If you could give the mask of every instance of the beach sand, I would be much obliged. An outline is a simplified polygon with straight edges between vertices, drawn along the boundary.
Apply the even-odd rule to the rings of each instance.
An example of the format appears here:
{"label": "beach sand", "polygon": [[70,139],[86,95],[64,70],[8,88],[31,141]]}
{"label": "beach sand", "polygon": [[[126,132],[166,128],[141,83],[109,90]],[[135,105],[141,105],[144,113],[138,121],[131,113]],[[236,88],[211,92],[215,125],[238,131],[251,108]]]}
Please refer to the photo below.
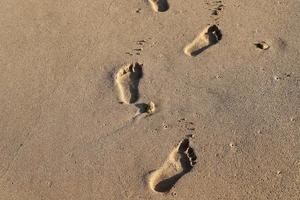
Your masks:
{"label": "beach sand", "polygon": [[0,5],[0,177],[0,200],[120,200],[124,199],[233,200],[264,199],[298,200],[300,195],[300,36],[300,2],[296,0],[223,0],[219,1],[203,0],[107,0],[52,0],[1,0]]}

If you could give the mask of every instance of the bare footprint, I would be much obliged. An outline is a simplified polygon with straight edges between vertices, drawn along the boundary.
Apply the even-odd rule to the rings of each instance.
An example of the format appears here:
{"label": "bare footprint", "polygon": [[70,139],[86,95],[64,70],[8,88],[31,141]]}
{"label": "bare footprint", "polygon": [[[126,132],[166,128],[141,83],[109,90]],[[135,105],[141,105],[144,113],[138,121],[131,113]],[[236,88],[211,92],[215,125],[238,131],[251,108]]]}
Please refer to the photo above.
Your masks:
{"label": "bare footprint", "polygon": [[139,87],[139,82],[143,75],[142,67],[143,66],[137,63],[136,63],[134,64],[129,64],[122,67],[121,68],[116,75],[115,80],[117,86],[119,91],[119,98],[122,103],[124,103],[129,104],[134,103],[138,100],[139,96],[138,85]]}
{"label": "bare footprint", "polygon": [[190,146],[189,138],[185,138],[172,150],[167,159],[160,168],[154,171],[149,175],[148,180],[149,187],[154,191],[159,192],[167,192],[171,190],[171,189],[176,183],[180,178],[190,171],[196,163],[197,158],[193,150]]}
{"label": "bare footprint", "polygon": [[168,0],[149,0],[149,2],[152,8],[155,12],[164,12],[168,10],[169,9],[169,5],[167,1]]}
{"label": "bare footprint", "polygon": [[213,25],[205,28],[193,41],[184,48],[184,53],[189,56],[195,56],[199,54],[211,46],[217,43],[222,39],[222,34],[217,25]]}

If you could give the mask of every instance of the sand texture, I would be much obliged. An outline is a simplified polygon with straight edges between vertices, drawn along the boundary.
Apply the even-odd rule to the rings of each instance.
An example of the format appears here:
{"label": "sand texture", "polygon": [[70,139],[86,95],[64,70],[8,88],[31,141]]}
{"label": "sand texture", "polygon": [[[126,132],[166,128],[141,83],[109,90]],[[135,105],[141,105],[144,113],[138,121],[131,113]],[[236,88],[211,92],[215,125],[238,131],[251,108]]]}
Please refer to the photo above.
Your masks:
{"label": "sand texture", "polygon": [[300,0],[68,0],[0,0],[0,200],[253,200],[299,200],[300,192]]}

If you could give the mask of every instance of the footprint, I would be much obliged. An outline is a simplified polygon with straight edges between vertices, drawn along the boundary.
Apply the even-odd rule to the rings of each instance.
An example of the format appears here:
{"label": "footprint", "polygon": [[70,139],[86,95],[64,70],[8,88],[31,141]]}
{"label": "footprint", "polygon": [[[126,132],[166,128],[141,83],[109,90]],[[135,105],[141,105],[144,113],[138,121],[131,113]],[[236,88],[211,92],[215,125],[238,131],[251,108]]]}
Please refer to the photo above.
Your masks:
{"label": "footprint", "polygon": [[159,192],[169,192],[179,179],[187,173],[190,172],[193,167],[196,163],[197,158],[193,150],[190,146],[189,138],[185,138],[172,150],[167,159],[162,166],[158,169],[150,173],[148,180],[149,187],[154,191]]}
{"label": "footprint", "polygon": [[134,103],[138,100],[139,96],[138,85],[139,87],[139,82],[143,75],[142,66],[141,64],[136,63],[134,64],[129,64],[124,66],[120,69],[116,75],[115,80],[117,87],[119,91],[119,98],[122,103],[124,103],[129,104]]}
{"label": "footprint", "polygon": [[217,43],[222,39],[222,34],[220,30],[217,26],[218,25],[213,25],[205,28],[193,41],[184,48],[184,53],[189,56],[196,56],[211,46]]}
{"label": "footprint", "polygon": [[169,9],[169,5],[167,1],[168,0],[149,0],[149,2],[152,8],[155,12],[164,12],[168,10]]}

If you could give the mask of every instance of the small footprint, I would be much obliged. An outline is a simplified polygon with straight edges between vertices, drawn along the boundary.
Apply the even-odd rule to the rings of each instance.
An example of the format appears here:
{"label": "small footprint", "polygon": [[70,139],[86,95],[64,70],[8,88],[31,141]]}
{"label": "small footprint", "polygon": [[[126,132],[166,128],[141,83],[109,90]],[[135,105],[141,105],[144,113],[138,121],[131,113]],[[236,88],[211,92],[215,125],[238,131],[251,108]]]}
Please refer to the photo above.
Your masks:
{"label": "small footprint", "polygon": [[154,191],[159,192],[169,192],[179,179],[187,173],[190,172],[193,167],[196,163],[197,158],[193,150],[190,146],[189,138],[185,138],[172,150],[167,159],[162,166],[158,169],[150,173],[148,180],[149,187]]}
{"label": "small footprint", "polygon": [[184,53],[189,56],[196,56],[211,46],[217,43],[222,39],[222,34],[220,30],[217,26],[218,25],[213,25],[205,28],[193,41],[184,48]]}
{"label": "small footprint", "polygon": [[[213,23],[214,24],[215,24],[219,25],[219,21],[221,16],[220,15],[224,9],[225,7],[225,6],[222,1],[217,1],[205,0],[206,5],[208,6],[208,10],[212,11],[211,12],[210,18],[211,16]],[[209,24],[211,24],[210,22]]]}
{"label": "small footprint", "polygon": [[168,0],[149,0],[149,2],[152,8],[155,12],[164,12],[168,10],[169,9],[169,5],[167,1]]}
{"label": "small footprint", "polygon": [[129,64],[122,67],[121,68],[116,75],[115,80],[117,87],[119,91],[119,98],[122,104],[123,103],[130,104],[134,103],[138,100],[139,96],[138,85],[139,87],[139,82],[143,75],[142,66],[141,64],[137,63],[133,64]]}
{"label": "small footprint", "polygon": [[136,42],[136,46],[137,45],[139,46],[135,48],[130,52],[130,51],[124,53],[130,56],[137,55],[141,55],[142,52],[144,48],[143,48],[146,41],[144,40],[140,40]]}

